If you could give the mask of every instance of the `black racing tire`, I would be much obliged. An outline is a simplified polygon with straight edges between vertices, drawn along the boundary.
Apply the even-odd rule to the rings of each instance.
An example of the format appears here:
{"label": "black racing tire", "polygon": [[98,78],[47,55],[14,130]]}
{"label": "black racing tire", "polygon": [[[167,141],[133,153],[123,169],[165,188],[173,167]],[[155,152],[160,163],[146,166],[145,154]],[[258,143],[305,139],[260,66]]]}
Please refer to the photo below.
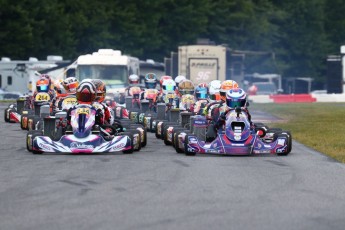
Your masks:
{"label": "black racing tire", "polygon": [[32,115],[28,115],[27,124],[27,129],[28,131],[33,130],[34,130],[34,119],[35,115],[34,114]]}
{"label": "black racing tire", "polygon": [[[174,145],[174,134],[177,130],[181,130],[184,129],[178,126],[165,126],[167,127],[164,130],[163,136],[163,140],[165,145]],[[168,140],[168,130],[170,127],[174,128],[173,129],[171,133],[171,141]]]}
{"label": "black racing tire", "polygon": [[32,146],[32,141],[33,141],[35,137],[40,136],[44,135],[43,134],[43,132],[38,130],[31,130],[27,132],[26,139],[26,147],[28,151],[33,153],[34,154],[40,154],[43,152],[39,151],[35,151],[30,148],[29,143],[31,140],[31,148]]}
{"label": "black racing tire", "polygon": [[22,130],[27,130],[27,124],[28,114],[22,114],[21,117],[20,126]]}
{"label": "black racing tire", "polygon": [[9,116],[9,111],[8,113],[9,109],[10,108],[6,108],[4,111],[4,121],[8,123],[10,120],[8,114]]}
{"label": "black racing tire", "polygon": [[136,151],[140,151],[142,146],[141,145],[141,138],[140,131],[135,129],[131,129],[127,131],[124,133],[128,133],[128,132],[132,134],[133,138],[133,145],[135,145],[134,140],[134,138],[138,137],[137,138],[137,142],[139,142],[138,147],[136,150],[135,148],[132,150]]}
{"label": "black racing tire", "polygon": [[156,120],[156,124],[155,135],[157,139],[161,139],[162,137],[162,129],[165,122],[169,122],[166,120]]}
{"label": "black racing tire", "polygon": [[147,144],[147,131],[145,127],[141,124],[131,124],[130,128],[133,129],[141,130],[142,131],[141,140],[141,147],[145,147]]}
{"label": "black racing tire", "polygon": [[184,150],[186,156],[195,156],[196,154],[197,153],[188,151],[188,145],[187,147],[188,139],[189,135],[186,135],[185,137],[184,144],[184,148],[185,152]]}
{"label": "black racing tire", "polygon": [[278,156],[285,156],[289,154],[291,152],[292,148],[292,137],[290,132],[288,131],[282,131],[281,133],[277,134],[277,138],[282,137],[287,137],[287,151],[283,153],[277,153]]}
{"label": "black racing tire", "polygon": [[121,135],[125,135],[129,136],[131,148],[128,150],[124,150],[122,151],[124,155],[125,154],[132,154],[134,151],[133,138],[133,134],[130,132],[123,132],[125,133],[121,133]]}
{"label": "black racing tire", "polygon": [[161,134],[161,138],[163,141],[166,135],[167,129],[170,127],[179,127],[179,124],[176,122],[167,122],[163,123],[163,124],[161,132],[162,136]]}
{"label": "black racing tire", "polygon": [[183,132],[187,132],[187,130],[179,130],[181,131],[177,131],[173,136],[174,143],[174,147],[177,153],[184,153],[184,151],[179,148],[178,147],[178,135]]}

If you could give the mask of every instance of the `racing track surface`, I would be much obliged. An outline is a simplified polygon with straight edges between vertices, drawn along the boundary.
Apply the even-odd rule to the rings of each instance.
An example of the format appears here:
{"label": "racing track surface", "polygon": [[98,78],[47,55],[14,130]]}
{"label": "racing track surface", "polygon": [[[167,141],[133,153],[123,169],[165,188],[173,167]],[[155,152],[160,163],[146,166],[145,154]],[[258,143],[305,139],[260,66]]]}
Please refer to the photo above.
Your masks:
{"label": "racing track surface", "polygon": [[[201,156],[189,157],[175,153],[172,147],[166,147],[161,140],[157,140],[152,133],[149,138],[148,146],[141,151],[130,155],[117,154],[113,155],[34,155],[26,151],[25,142],[25,132],[21,131],[18,124],[5,124],[2,117],[0,123],[1,127],[0,142],[0,229],[30,229],[35,230],[68,229],[229,229],[345,229],[345,166],[294,141],[293,152],[287,157],[268,156],[254,157],[237,157]],[[254,120],[265,119],[264,113],[252,113]],[[0,109],[2,116],[4,107]]]}

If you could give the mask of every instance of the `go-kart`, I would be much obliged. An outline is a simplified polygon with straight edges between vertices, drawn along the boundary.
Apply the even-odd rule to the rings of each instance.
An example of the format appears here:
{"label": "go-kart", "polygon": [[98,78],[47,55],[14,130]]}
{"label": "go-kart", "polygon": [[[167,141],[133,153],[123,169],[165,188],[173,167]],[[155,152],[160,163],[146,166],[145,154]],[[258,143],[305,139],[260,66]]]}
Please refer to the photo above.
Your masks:
{"label": "go-kart", "polygon": [[[264,154],[269,154],[286,155],[290,153],[292,148],[292,138],[290,132],[286,131],[275,131],[273,139],[265,139],[266,135],[266,130],[264,127],[252,128],[248,119],[248,114],[240,107],[229,110],[225,115],[225,124],[223,128],[218,130],[217,137],[212,142],[208,142],[201,140],[194,134],[180,134],[176,143],[176,147],[183,150],[188,155],[194,155],[197,153],[208,153],[224,155],[241,155]],[[206,125],[205,120],[194,120],[193,126]]]}
{"label": "go-kart", "polygon": [[70,126],[62,124],[59,124],[58,131],[60,129],[61,137],[54,140],[51,137],[44,135],[42,131],[29,131],[27,135],[27,149],[36,154],[44,152],[83,153],[99,153],[123,151],[125,153],[133,153],[135,139],[131,133],[126,133],[126,135],[117,135],[115,130],[112,126],[102,127],[95,125],[97,109],[89,105],[78,105],[73,109],[71,111],[71,117]]}
{"label": "go-kart", "polygon": [[22,96],[17,99],[16,103],[10,104],[4,111],[4,118],[5,122],[14,123],[19,123],[21,120],[21,114],[24,109],[26,109],[30,108],[31,104],[31,96]]}

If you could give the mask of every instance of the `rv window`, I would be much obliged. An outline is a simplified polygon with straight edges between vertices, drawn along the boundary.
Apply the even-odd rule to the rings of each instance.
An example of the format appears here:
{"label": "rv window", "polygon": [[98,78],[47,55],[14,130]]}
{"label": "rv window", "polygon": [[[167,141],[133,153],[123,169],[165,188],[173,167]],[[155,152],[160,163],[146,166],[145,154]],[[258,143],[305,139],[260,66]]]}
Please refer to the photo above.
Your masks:
{"label": "rv window", "polygon": [[12,85],[12,76],[8,76],[7,80],[7,84],[10,85]]}
{"label": "rv window", "polygon": [[0,75],[0,88],[2,88],[2,75]]}

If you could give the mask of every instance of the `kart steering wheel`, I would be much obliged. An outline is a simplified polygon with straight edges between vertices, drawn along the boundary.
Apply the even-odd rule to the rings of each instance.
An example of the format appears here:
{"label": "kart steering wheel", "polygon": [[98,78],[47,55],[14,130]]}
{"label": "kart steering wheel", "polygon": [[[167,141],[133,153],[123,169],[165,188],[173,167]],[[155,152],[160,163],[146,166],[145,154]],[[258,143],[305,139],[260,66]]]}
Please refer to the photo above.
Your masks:
{"label": "kart steering wheel", "polygon": [[120,122],[116,121],[114,121],[113,126],[115,128],[116,132],[124,132],[124,129]]}

